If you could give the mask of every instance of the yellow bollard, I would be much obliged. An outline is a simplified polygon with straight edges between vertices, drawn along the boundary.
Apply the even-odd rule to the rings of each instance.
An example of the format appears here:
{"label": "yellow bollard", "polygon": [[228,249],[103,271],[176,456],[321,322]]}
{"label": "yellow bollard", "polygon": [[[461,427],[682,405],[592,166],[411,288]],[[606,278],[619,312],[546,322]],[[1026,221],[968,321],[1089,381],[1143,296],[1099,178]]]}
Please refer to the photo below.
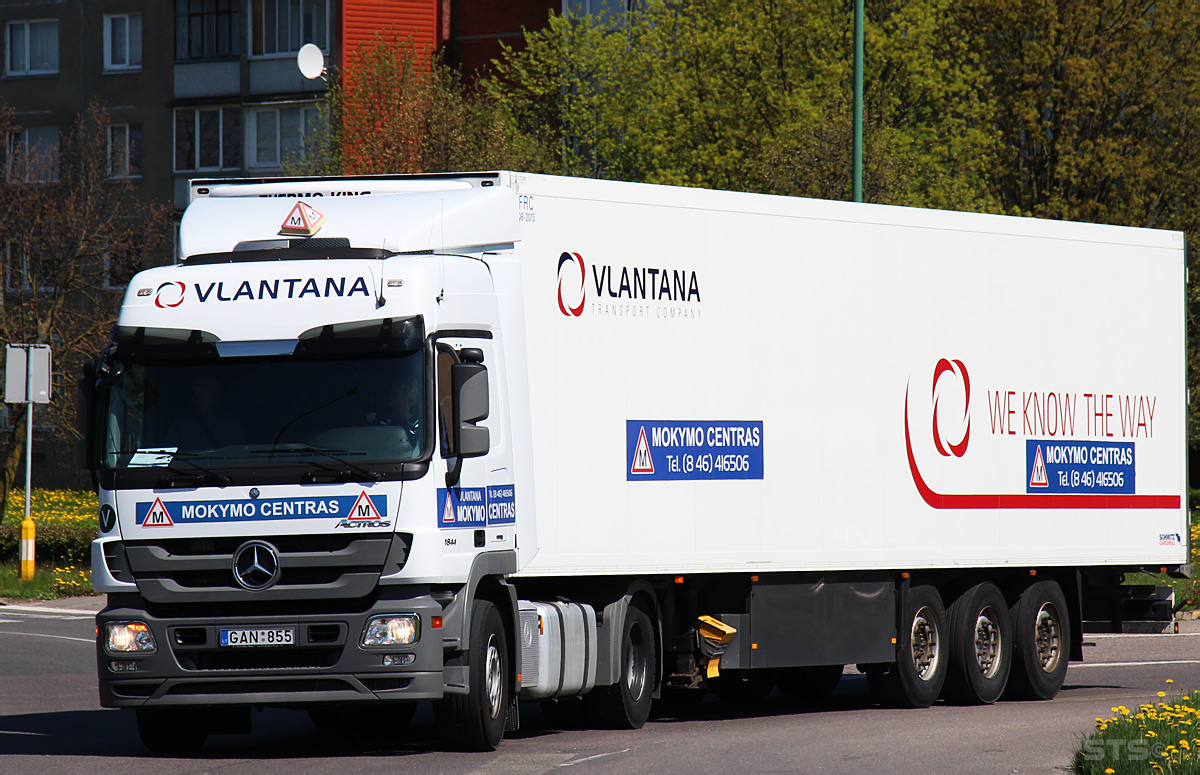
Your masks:
{"label": "yellow bollard", "polygon": [[22,581],[33,580],[35,569],[35,539],[36,531],[34,521],[27,516],[21,524],[20,561],[20,577]]}

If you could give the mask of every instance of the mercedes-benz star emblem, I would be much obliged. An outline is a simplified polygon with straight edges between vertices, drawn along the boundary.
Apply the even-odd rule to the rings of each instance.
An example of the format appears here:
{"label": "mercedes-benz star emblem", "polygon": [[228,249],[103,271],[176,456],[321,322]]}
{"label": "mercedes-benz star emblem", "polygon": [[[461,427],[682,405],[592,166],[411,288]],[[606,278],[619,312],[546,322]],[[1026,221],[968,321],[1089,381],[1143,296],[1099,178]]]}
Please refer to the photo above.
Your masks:
{"label": "mercedes-benz star emblem", "polygon": [[262,541],[249,541],[238,548],[233,556],[232,570],[235,579],[240,586],[251,591],[260,591],[268,588],[275,584],[280,574],[280,567],[277,549],[267,543]]}

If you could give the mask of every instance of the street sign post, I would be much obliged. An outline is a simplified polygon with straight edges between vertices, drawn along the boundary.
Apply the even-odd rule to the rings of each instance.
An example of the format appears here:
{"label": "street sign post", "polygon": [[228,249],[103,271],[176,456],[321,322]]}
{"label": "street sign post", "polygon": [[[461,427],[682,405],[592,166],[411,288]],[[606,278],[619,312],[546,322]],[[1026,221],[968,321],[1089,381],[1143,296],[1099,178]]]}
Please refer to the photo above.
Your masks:
{"label": "street sign post", "polygon": [[51,396],[51,350],[48,345],[36,344],[8,344],[6,348],[5,371],[5,402],[10,403],[25,403],[27,408],[26,426],[25,509],[22,525],[20,549],[21,580],[30,580],[34,577],[35,563],[34,559],[36,531],[31,515],[31,484],[33,405],[37,403],[49,403]]}

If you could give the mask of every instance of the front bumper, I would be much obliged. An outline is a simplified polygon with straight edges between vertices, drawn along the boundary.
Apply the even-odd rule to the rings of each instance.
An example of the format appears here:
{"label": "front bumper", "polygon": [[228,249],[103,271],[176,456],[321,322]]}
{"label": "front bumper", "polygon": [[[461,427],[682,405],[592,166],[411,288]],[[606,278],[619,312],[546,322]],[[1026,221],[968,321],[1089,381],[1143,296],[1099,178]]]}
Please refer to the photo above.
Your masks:
{"label": "front bumper", "polygon": [[[101,636],[107,622],[134,620],[146,622],[154,636],[158,650],[148,655],[111,655],[103,648],[103,637],[97,639],[98,675],[101,706],[113,708],[210,705],[304,705],[329,702],[412,701],[443,697],[442,630],[432,628],[433,616],[442,616],[442,606],[426,594],[375,601],[367,610],[351,613],[280,615],[244,615],[212,617],[156,617],[121,595],[96,617]],[[388,647],[361,647],[360,639],[367,620],[375,615],[417,613],[421,620],[421,638],[413,645]],[[295,646],[220,647],[220,629],[295,627]],[[383,656],[412,653],[414,659],[407,665],[383,665]],[[115,671],[113,662],[134,666],[132,670]]]}

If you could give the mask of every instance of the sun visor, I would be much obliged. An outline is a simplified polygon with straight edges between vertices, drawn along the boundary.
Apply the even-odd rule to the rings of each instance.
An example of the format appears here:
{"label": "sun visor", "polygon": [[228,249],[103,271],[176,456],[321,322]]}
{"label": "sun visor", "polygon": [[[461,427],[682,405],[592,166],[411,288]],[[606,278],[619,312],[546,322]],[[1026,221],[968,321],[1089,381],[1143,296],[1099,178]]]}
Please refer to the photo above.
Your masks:
{"label": "sun visor", "polygon": [[516,194],[505,186],[463,190],[377,195],[366,197],[317,196],[301,199],[271,197],[255,198],[214,197],[195,200],[186,210],[181,223],[180,240],[182,256],[233,251],[239,243],[288,239],[293,246],[307,239],[345,239],[354,248],[380,248],[394,252],[460,250],[513,243],[521,239]]}

